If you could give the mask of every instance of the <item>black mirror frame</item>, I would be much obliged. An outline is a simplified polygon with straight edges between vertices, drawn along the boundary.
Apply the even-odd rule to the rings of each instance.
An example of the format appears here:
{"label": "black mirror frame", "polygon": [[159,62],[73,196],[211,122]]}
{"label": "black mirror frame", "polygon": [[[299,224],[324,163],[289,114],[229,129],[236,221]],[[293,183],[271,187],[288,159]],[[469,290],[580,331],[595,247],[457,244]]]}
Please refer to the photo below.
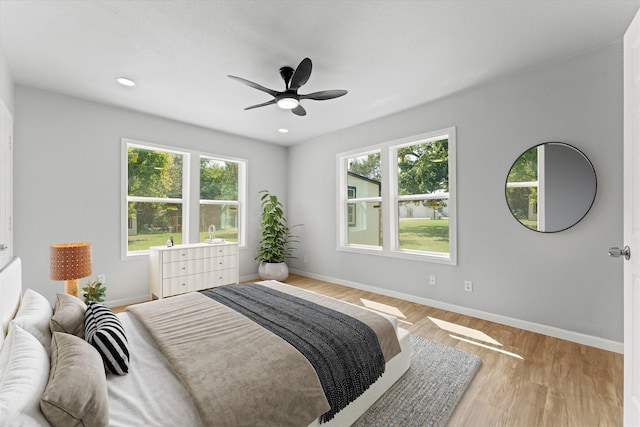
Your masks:
{"label": "black mirror frame", "polygon": [[[590,211],[596,199],[598,187],[598,181],[595,168],[593,164],[583,151],[572,145],[564,142],[552,141],[547,141],[533,146],[522,152],[511,165],[507,173],[504,188],[505,201],[510,213],[517,222],[526,229],[538,233],[547,234],[551,234],[565,231],[573,227],[582,221]],[[509,176],[514,166],[523,155],[529,151],[542,145],[546,145],[547,144],[557,144],[566,146],[573,149],[585,159],[593,172],[595,185],[593,193],[593,197],[589,206],[585,211],[583,215],[572,224],[562,229],[550,231],[542,231],[533,229],[524,224],[516,217],[511,208],[507,194]]]}

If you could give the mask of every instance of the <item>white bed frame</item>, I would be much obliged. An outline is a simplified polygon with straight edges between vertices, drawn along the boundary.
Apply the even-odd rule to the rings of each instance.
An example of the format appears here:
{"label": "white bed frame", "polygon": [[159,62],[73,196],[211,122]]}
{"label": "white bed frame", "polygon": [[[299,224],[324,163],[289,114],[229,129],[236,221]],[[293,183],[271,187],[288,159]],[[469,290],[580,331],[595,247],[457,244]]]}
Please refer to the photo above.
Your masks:
{"label": "white bed frame", "polygon": [[[406,330],[398,328],[398,337],[402,351],[386,364],[385,373],[367,391],[341,411],[329,422],[320,424],[318,419],[308,427],[337,427],[351,425],[370,407],[408,370],[410,362],[410,333]],[[2,329],[0,336],[0,348],[4,341],[10,321],[14,318],[20,304],[22,293],[21,259],[16,257],[0,270],[0,318]]]}

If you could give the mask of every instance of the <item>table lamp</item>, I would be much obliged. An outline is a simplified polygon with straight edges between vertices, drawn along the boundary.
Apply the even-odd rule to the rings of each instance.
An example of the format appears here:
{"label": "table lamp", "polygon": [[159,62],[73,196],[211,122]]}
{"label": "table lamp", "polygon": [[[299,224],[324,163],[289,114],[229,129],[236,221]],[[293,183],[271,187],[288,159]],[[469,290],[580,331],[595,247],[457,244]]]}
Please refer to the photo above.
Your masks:
{"label": "table lamp", "polygon": [[89,276],[92,272],[91,243],[65,243],[51,245],[50,250],[50,278],[53,280],[65,280],[65,293],[78,296],[79,283],[79,279]]}

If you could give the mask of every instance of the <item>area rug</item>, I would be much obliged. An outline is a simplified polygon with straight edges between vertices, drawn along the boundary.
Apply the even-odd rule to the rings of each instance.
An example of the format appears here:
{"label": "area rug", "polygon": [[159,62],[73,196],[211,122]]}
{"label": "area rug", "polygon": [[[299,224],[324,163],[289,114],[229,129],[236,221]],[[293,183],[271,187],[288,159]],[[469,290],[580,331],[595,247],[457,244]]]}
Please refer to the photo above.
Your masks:
{"label": "area rug", "polygon": [[386,427],[433,426],[445,426],[457,404],[481,365],[481,357],[464,352],[421,337],[411,335],[411,365],[408,371],[364,414],[351,427],[361,427],[382,426]]}

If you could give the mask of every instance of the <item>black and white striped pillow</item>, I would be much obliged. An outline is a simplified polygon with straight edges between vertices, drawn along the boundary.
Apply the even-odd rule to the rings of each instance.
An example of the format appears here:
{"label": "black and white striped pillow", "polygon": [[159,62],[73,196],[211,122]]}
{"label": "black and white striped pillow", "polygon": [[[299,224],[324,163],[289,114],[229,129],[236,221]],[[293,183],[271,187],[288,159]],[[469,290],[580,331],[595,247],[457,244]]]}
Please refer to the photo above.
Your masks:
{"label": "black and white striped pillow", "polygon": [[104,362],[107,371],[118,375],[124,375],[128,373],[129,365],[129,353],[128,344],[123,326],[117,316],[108,308],[102,304],[94,302],[89,302],[85,314],[85,340],[98,350]]}

